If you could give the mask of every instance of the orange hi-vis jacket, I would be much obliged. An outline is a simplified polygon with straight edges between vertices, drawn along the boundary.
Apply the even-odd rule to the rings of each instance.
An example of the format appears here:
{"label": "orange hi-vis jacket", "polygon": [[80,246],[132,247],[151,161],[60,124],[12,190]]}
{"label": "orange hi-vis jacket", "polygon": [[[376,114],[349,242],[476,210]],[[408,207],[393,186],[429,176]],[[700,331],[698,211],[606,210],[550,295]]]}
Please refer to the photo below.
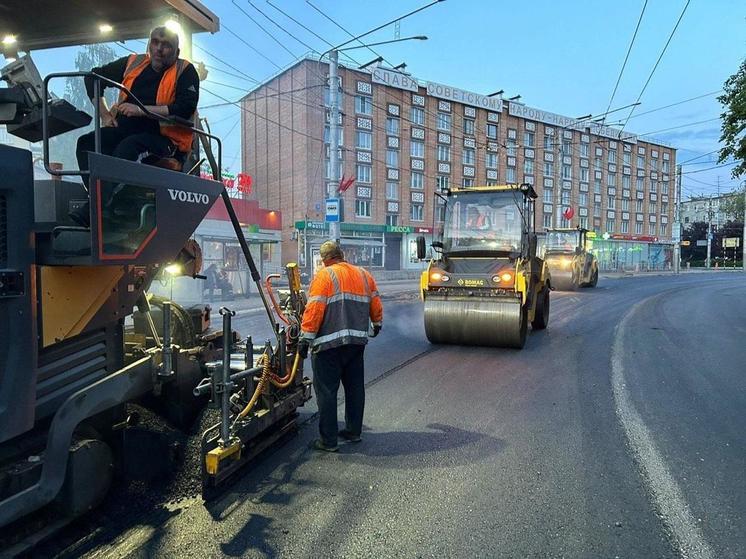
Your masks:
{"label": "orange hi-vis jacket", "polygon": [[362,268],[343,261],[324,268],[319,271],[311,282],[301,328],[301,338],[309,340],[314,351],[322,351],[344,345],[354,344],[363,345],[368,341],[369,321],[378,326],[382,325],[383,309],[375,281],[371,274]]}
{"label": "orange hi-vis jacket", "polygon": [[[177,59],[176,63],[167,69],[162,76],[156,95],[156,105],[170,105],[176,100],[176,84],[183,71],[191,63],[182,59]],[[160,121],[160,131],[162,135],[168,138],[177,146],[178,150],[184,153],[188,153],[192,150],[193,135],[192,131],[182,126],[170,124]],[[135,80],[150,63],[150,56],[143,54],[133,54],[129,56],[122,83],[130,91]],[[127,95],[124,91],[120,91],[119,102],[125,102]]]}

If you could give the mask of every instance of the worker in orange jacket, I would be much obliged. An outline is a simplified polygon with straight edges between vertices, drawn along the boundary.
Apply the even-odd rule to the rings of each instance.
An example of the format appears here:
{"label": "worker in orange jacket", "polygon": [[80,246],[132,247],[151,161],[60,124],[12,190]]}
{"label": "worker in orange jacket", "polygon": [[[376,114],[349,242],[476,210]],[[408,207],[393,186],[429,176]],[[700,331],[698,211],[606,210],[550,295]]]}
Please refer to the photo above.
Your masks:
{"label": "worker in orange jacket", "polygon": [[[318,402],[320,439],[314,441],[314,448],[335,453],[338,449],[338,436],[350,442],[360,442],[361,436],[365,397],[364,386],[364,350],[368,340],[369,324],[373,326],[372,337],[376,337],[382,328],[383,309],[375,280],[369,272],[345,261],[343,252],[335,241],[326,241],[320,248],[320,255],[324,265],[311,282],[301,328],[301,335],[298,350],[302,358],[307,357],[309,348],[312,349],[313,382]],[[345,398],[345,428],[338,432],[337,415],[337,396],[340,380],[344,388]]]}
{"label": "worker in orange jacket", "polygon": [[[189,61],[179,58],[179,35],[163,25],[152,30],[146,54],[132,54],[100,67],[93,68],[92,72],[125,86],[130,93],[120,90],[118,102],[109,109],[103,96],[100,100],[99,112],[101,119],[101,153],[124,159],[134,161],[148,155],[158,158],[173,158],[182,165],[192,148],[193,134],[189,128],[150,117],[131,97],[136,97],[147,109],[149,113],[165,117],[178,117],[190,121],[194,119],[199,99],[199,77],[196,69]],[[88,152],[94,151],[94,132],[79,137],[76,153],[80,171],[88,171]],[[71,212],[70,217],[80,225],[88,226],[89,211],[87,203],[83,208]],[[94,78],[86,75],[85,82],[87,94],[94,102]],[[105,82],[101,82],[101,90],[112,86]],[[88,186],[88,174],[82,174],[83,181]]]}

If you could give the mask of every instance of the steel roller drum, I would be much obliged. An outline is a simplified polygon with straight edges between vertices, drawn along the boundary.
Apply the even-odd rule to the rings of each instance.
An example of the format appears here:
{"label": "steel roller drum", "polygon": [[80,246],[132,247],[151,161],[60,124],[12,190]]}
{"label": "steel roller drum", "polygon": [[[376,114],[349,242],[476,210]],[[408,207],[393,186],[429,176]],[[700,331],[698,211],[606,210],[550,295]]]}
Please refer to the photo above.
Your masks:
{"label": "steel roller drum", "polygon": [[522,320],[522,310],[520,299],[502,298],[455,297],[444,298],[430,295],[425,299],[424,310],[425,333],[429,341],[433,343],[521,348],[525,343],[525,330],[527,326]]}
{"label": "steel roller drum", "polygon": [[550,267],[551,284],[560,291],[570,291],[574,290],[573,275],[572,269],[559,269]]}

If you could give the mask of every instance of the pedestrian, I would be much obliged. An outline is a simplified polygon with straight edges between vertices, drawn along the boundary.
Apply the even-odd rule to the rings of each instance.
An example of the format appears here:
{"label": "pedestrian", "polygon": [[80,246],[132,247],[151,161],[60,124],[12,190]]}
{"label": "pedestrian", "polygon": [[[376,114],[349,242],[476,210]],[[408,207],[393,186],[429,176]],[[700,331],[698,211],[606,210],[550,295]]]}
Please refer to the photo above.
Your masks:
{"label": "pedestrian", "polygon": [[[173,158],[182,165],[192,148],[193,134],[189,128],[151,118],[134,100],[132,96],[137,97],[150,113],[164,117],[176,116],[186,120],[193,120],[199,100],[199,79],[196,69],[189,61],[179,58],[179,39],[178,34],[164,26],[154,28],[151,32],[146,54],[133,54],[92,70],[96,74],[123,84],[132,94],[120,90],[118,102],[109,109],[104,98],[100,99],[101,135],[101,150],[104,154],[128,160],[135,161],[147,154],[161,158]],[[79,137],[76,153],[80,171],[88,171],[88,152],[94,151],[94,132]],[[70,217],[79,224],[88,227],[90,208],[86,205],[71,212]],[[93,76],[85,76],[86,93],[93,102],[94,95]],[[88,174],[82,174],[83,181],[88,187]],[[112,86],[106,82],[101,82],[102,90]]]}
{"label": "pedestrian", "polygon": [[[382,326],[383,310],[375,280],[369,272],[345,261],[344,253],[335,241],[327,241],[320,246],[320,256],[325,266],[314,276],[309,289],[307,305],[304,312],[298,349],[300,356],[305,359],[311,347],[311,361],[314,374],[313,383],[318,403],[320,439],[314,442],[314,449],[332,452],[338,451],[338,436],[350,442],[359,442],[361,437],[365,399],[364,384],[364,350],[368,340],[369,324],[373,326],[372,337],[377,336]],[[338,432],[337,415],[337,394],[341,381],[345,396],[345,428]]]}

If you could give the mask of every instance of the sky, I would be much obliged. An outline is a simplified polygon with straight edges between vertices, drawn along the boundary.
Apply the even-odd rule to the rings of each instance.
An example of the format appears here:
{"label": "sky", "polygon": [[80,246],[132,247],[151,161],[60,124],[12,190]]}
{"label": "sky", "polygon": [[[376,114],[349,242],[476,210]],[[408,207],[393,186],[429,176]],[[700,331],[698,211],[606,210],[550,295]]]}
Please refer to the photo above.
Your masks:
{"label": "sky", "polygon": [[[683,164],[682,198],[732,191],[746,178],[732,179],[729,166],[718,167],[716,152],[719,145],[721,105],[717,100],[726,79],[735,72],[746,55],[746,8],[742,2],[727,0],[536,0],[520,2],[493,0],[445,0],[400,21],[399,36],[427,35],[428,41],[410,41],[374,47],[391,65],[407,62],[407,71],[422,82],[433,81],[486,95],[503,88],[505,97],[521,94],[521,103],[570,117],[603,113],[641,100],[630,116],[629,109],[609,114],[608,123],[628,119],[624,130],[641,135],[649,134],[678,148],[677,161]],[[206,63],[210,74],[202,85],[200,114],[209,118],[213,132],[224,138],[226,166],[233,172],[241,171],[239,106],[206,107],[240,99],[248,91],[307,53],[322,52],[349,39],[348,32],[358,35],[428,4],[427,0],[202,0],[221,20],[220,32],[194,35],[193,60]],[[41,73],[73,69],[76,47],[31,53]],[[394,39],[396,31],[393,24],[364,38],[369,43]],[[347,52],[359,63],[367,62],[377,55],[363,48]],[[683,11],[683,16],[657,67],[653,69]],[[124,47],[142,52],[145,43],[131,40]],[[639,20],[639,27],[623,72],[622,67]],[[276,7],[313,31],[318,37],[299,26]],[[129,54],[122,46],[115,45],[116,53]],[[611,97],[618,79],[619,83],[612,102]],[[261,12],[286,29],[281,29]]]}

